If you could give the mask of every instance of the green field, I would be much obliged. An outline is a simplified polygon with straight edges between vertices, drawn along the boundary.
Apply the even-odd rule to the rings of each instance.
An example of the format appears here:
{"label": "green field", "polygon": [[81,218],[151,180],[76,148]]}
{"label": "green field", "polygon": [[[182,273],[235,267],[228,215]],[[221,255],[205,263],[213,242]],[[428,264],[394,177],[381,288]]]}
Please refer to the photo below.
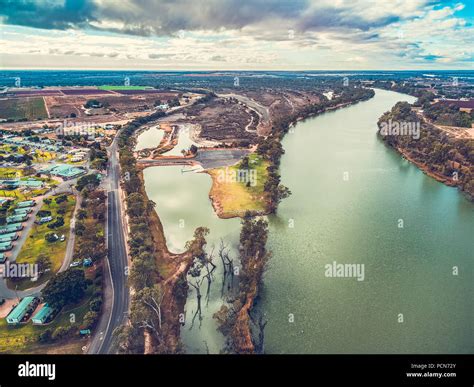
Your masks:
{"label": "green field", "polygon": [[97,87],[102,90],[143,90],[147,89],[147,87],[141,86],[120,86],[108,85],[105,85]]}
{"label": "green field", "polygon": [[255,174],[255,184],[248,186],[245,182],[239,181],[234,181],[221,177],[231,175],[232,173],[243,169],[240,163],[230,167],[225,167],[213,169],[208,171],[212,177],[213,183],[211,190],[211,195],[220,207],[219,215],[224,218],[244,215],[246,211],[257,213],[262,213],[266,211],[267,205],[267,194],[264,190],[264,186],[268,176],[267,170],[269,163],[256,154],[249,154],[249,171]]}
{"label": "green field", "polygon": [[13,121],[24,120],[35,120],[48,118],[48,117],[44,101],[42,97],[27,97],[23,98],[7,99],[0,100],[0,119],[13,120]]}

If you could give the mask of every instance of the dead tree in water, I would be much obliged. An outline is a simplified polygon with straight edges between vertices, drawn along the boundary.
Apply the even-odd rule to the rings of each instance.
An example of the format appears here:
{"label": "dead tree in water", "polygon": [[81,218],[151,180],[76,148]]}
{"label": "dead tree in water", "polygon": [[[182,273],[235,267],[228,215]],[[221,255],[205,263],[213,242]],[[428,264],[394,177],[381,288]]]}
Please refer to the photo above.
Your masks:
{"label": "dead tree in water", "polygon": [[253,337],[255,352],[258,353],[264,353],[264,330],[268,322],[265,317],[265,314],[259,313],[257,322],[250,314],[250,318],[252,322],[256,328],[255,328],[257,331],[255,335],[257,337]]}
{"label": "dead tree in water", "polygon": [[[208,304],[210,296],[210,291],[212,280],[212,275],[215,269],[216,269],[216,265],[213,262],[214,247],[209,255],[205,254],[204,253],[203,261],[203,265],[206,269],[206,274],[204,275],[207,280],[208,285],[207,287],[206,296],[207,304]],[[209,266],[213,267],[210,271]]]}
{"label": "dead tree in water", "polygon": [[196,311],[193,316],[192,321],[190,328],[190,330],[193,328],[195,319],[198,314],[200,323],[202,320],[201,299],[202,297],[200,289],[202,283],[204,279],[204,277],[201,278],[199,278],[193,283],[192,281],[188,281],[188,284],[192,286],[196,291],[197,299],[197,307]]}
{"label": "dead tree in water", "polygon": [[[221,291],[221,295],[224,295],[225,284],[228,279],[229,274],[230,276],[230,284],[233,284],[234,270],[233,261],[229,255],[229,250],[223,240],[221,238],[218,254],[222,262],[224,271]],[[230,285],[228,287],[230,291]]]}

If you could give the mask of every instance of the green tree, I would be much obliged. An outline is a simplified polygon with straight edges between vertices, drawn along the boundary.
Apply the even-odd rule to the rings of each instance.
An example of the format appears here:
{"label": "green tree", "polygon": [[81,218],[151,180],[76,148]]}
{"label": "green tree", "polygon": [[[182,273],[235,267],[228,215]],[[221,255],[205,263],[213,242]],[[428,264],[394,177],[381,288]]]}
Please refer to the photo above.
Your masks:
{"label": "green tree", "polygon": [[86,282],[83,270],[68,269],[66,271],[59,273],[51,280],[47,284],[42,293],[45,301],[52,307],[58,309],[62,308],[65,305],[75,303],[81,300],[84,295],[86,287]]}

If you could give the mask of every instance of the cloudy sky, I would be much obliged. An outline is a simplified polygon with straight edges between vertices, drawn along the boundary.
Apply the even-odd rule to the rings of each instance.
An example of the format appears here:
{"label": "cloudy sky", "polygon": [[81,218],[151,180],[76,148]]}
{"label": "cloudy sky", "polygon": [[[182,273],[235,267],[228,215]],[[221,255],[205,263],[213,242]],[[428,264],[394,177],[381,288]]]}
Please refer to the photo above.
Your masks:
{"label": "cloudy sky", "polygon": [[474,49],[474,0],[449,1],[435,0],[152,0],[0,0],[0,68],[33,68],[181,70],[232,70],[273,69],[277,70],[438,69],[473,69]]}

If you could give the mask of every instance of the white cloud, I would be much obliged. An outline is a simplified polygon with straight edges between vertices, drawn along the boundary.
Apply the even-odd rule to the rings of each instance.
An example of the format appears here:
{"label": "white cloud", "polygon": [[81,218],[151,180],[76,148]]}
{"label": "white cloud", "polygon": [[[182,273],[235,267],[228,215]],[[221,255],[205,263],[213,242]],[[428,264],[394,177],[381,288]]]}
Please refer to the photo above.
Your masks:
{"label": "white cloud", "polygon": [[[298,16],[294,14],[284,18],[275,13],[271,18],[259,18],[254,20],[248,15],[249,22],[240,28],[232,26],[214,28],[218,23],[211,24],[207,29],[200,23],[213,12],[206,8],[196,18],[200,20],[196,28],[185,30],[176,29],[170,36],[141,36],[100,31],[96,29],[45,30],[14,26],[4,26],[0,48],[0,54],[8,55],[6,63],[15,63],[14,56],[18,57],[17,66],[29,56],[28,65],[37,55],[43,55],[41,64],[48,63],[53,67],[70,65],[70,57],[74,58],[78,67],[89,66],[91,61],[98,66],[125,68],[172,68],[233,69],[237,68],[288,69],[406,68],[412,66],[469,66],[469,59],[474,57],[471,39],[473,27],[463,19],[455,15],[465,7],[462,3],[435,9],[428,0],[395,0],[390,7],[371,0],[316,0]],[[143,12],[136,1],[112,2],[108,0],[95,1],[100,8],[109,9],[112,4],[117,4],[111,17],[91,22],[93,28],[118,31],[126,28],[147,29],[147,25],[142,26],[128,23]],[[112,16],[120,14],[125,15],[122,20]],[[176,16],[171,8],[166,11]]]}

